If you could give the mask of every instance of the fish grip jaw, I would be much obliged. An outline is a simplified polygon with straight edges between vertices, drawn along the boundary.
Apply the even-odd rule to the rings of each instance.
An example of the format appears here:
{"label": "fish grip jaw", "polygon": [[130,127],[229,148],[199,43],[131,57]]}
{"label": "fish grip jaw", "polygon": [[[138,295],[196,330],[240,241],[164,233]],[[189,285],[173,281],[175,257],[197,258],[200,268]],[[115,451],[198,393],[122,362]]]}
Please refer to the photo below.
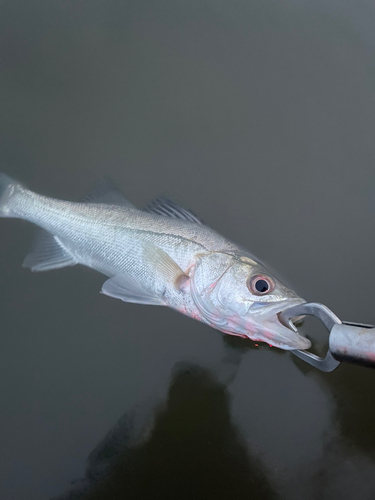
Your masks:
{"label": "fish grip jaw", "polygon": [[[319,318],[330,334],[333,327],[337,324],[341,324],[341,321],[329,308],[322,304],[318,303],[304,303],[285,310],[279,314],[279,319],[281,323],[290,328],[296,330],[295,326],[292,322],[292,318],[298,316],[310,315]],[[325,359],[306,350],[290,350],[293,354],[307,363],[324,372],[330,372],[336,369],[340,362],[340,361],[334,358],[329,348],[326,355]]]}
{"label": "fish grip jaw", "polygon": [[339,364],[343,361],[362,365],[363,366],[375,367],[375,327],[371,325],[358,323],[346,322],[341,321],[329,308],[319,303],[304,303],[282,311],[279,315],[280,322],[289,328],[296,329],[292,322],[291,318],[302,315],[311,315],[317,317],[325,326],[329,333],[329,346],[325,359],[308,351],[298,350],[291,350],[292,353],[309,364],[324,372],[330,372],[336,369]]}

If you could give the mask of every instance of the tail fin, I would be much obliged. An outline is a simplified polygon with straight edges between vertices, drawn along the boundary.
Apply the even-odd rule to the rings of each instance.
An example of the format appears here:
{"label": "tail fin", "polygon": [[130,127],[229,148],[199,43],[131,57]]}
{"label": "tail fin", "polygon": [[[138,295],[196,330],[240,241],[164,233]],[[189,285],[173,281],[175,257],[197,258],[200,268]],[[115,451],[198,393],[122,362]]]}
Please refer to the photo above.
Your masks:
{"label": "tail fin", "polygon": [[18,187],[21,187],[21,184],[20,184],[4,173],[0,173],[0,217],[11,217],[13,216],[11,208],[11,200],[16,191]]}

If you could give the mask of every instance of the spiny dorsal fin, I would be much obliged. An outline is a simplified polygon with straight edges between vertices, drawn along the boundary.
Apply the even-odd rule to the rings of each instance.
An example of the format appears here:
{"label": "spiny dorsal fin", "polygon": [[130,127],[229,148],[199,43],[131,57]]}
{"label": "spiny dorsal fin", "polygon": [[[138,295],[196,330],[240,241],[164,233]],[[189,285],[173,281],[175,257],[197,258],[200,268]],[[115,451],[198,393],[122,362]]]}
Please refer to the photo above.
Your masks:
{"label": "spiny dorsal fin", "polygon": [[77,262],[73,256],[62,246],[56,237],[44,230],[38,230],[31,252],[27,255],[23,263],[23,267],[27,267],[34,271],[45,271],[53,269],[56,269],[77,264]]}
{"label": "spiny dorsal fin", "polygon": [[111,205],[124,206],[130,208],[135,208],[133,204],[128,201],[116,186],[110,178],[104,177],[89,194],[82,201],[86,203],[106,204]]}
{"label": "spiny dorsal fin", "polygon": [[185,209],[174,202],[168,199],[164,198],[157,198],[150,203],[146,208],[145,211],[159,215],[161,215],[173,218],[177,218],[200,224],[204,224],[201,220],[189,210]]}

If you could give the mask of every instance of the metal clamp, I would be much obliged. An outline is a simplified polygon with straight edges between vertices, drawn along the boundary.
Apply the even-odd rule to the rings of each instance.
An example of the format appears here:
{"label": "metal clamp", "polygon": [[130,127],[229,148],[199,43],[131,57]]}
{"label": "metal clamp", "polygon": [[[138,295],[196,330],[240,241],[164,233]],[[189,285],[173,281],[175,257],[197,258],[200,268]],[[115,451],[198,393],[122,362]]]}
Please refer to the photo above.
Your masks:
{"label": "metal clamp", "polygon": [[325,358],[322,358],[308,351],[298,350],[291,350],[292,353],[309,364],[325,372],[332,372],[342,361],[346,361],[363,365],[375,367],[375,327],[371,325],[347,322],[343,322],[328,308],[322,304],[318,303],[304,303],[282,311],[279,315],[280,322],[291,329],[297,330],[291,319],[298,316],[311,315],[320,319],[329,332],[329,347]]}

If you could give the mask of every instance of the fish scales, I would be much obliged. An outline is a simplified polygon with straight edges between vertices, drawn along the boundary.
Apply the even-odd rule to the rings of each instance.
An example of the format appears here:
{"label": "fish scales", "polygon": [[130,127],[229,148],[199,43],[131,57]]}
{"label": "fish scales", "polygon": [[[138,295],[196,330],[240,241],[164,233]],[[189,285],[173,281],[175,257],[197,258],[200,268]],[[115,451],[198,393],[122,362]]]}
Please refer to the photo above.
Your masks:
{"label": "fish scales", "polygon": [[80,203],[54,199],[34,193],[4,174],[0,174],[0,216],[19,218],[30,221],[44,230],[23,264],[36,272],[78,264],[86,265],[108,276],[108,280],[103,284],[102,293],[129,302],[168,306],[224,332],[258,341],[264,341],[283,349],[301,349],[309,347],[310,342],[296,332],[283,326],[278,319],[278,312],[305,301],[284,285],[274,276],[250,253],[198,221],[190,212],[169,201],[155,202],[149,211],[137,210],[117,192],[104,191],[94,199]]}

